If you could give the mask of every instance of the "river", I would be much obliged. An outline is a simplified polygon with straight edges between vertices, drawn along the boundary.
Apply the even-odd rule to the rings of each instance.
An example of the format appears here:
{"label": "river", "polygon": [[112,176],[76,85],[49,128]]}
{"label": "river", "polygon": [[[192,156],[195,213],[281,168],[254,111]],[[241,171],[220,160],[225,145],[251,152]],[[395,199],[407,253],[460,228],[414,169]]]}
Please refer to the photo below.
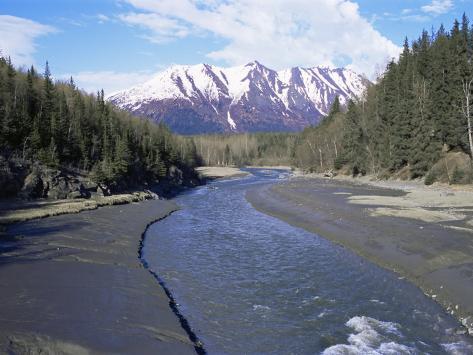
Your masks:
{"label": "river", "polygon": [[287,354],[334,354],[355,353],[392,354],[443,353],[460,354],[473,352],[470,339],[455,333],[459,325],[457,321],[445,313],[439,305],[427,297],[416,287],[396,275],[373,264],[319,236],[289,225],[279,220],[256,211],[245,199],[245,190],[259,184],[273,184],[289,176],[287,171],[248,169],[253,174],[243,179],[217,181],[182,194],[175,201],[183,208],[167,218],[152,225],[147,232],[143,254],[149,265],[162,279],[179,304],[179,309],[210,354],[247,354],[264,353]]}

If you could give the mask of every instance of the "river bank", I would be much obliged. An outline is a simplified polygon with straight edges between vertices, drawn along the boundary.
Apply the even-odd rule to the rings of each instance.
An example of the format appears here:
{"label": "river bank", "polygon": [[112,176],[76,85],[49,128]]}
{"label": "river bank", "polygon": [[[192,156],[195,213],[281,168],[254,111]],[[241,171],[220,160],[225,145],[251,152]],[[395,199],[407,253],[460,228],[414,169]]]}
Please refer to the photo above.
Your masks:
{"label": "river bank", "polygon": [[33,220],[10,226],[0,240],[0,282],[2,290],[0,294],[0,352],[11,353],[114,353],[174,353],[178,354],[195,353],[194,337],[184,330],[178,318],[171,308],[169,297],[139,258],[138,250],[142,241],[142,234],[151,222],[165,217],[178,208],[173,202],[158,200],[151,200],[127,205],[104,207],[97,210]]}
{"label": "river bank", "polygon": [[467,191],[458,192],[445,190],[446,187],[422,188],[414,183],[405,185],[401,191],[401,183],[381,182],[376,186],[345,179],[332,180],[313,177],[300,177],[269,187],[251,189],[246,196],[254,207],[261,211],[283,220],[290,224],[303,228],[346,247],[373,262],[405,277],[418,286],[428,295],[440,303],[447,311],[458,318],[469,332],[473,334],[473,239],[471,222],[473,215],[473,200]]}
{"label": "river bank", "polygon": [[149,191],[138,191],[133,193],[120,194],[108,196],[104,196],[87,199],[65,199],[57,200],[39,199],[31,201],[19,200],[4,200],[0,201],[0,225],[5,225],[22,222],[30,220],[80,212],[90,210],[94,210],[100,207],[127,204],[153,199],[157,196]]}

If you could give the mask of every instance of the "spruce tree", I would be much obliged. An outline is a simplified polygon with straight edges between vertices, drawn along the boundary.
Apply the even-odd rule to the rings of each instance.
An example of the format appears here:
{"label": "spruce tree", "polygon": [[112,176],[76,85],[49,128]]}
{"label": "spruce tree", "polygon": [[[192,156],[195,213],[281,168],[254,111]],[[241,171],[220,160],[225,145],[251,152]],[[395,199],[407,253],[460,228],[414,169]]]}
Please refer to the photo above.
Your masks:
{"label": "spruce tree", "polygon": [[55,90],[54,85],[51,78],[51,73],[49,68],[49,64],[50,63],[46,62],[43,85],[41,105],[39,128],[41,147],[45,148],[50,146],[50,139],[52,132],[52,128],[55,124]]}
{"label": "spruce tree", "polygon": [[363,133],[361,125],[361,114],[356,104],[351,99],[348,105],[348,109],[345,120],[345,133],[343,139],[343,146],[346,160],[351,169],[353,175],[364,174],[366,173],[366,155],[363,142]]}
{"label": "spruce tree", "polygon": [[341,106],[339,98],[339,96],[336,96],[331,106],[330,113],[329,111],[329,116],[332,117],[337,114],[341,112]]}

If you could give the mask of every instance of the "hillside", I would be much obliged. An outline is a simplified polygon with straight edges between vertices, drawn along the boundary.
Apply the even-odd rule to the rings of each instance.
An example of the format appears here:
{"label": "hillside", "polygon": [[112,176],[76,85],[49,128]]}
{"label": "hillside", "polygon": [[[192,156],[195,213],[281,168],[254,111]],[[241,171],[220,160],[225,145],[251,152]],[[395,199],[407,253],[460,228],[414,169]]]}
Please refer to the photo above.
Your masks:
{"label": "hillside", "polygon": [[406,39],[403,52],[398,59],[390,62],[385,71],[369,89],[363,99],[350,101],[346,112],[335,109],[320,127],[305,129],[294,152],[295,164],[307,171],[325,171],[335,168],[352,175],[368,174],[380,177],[399,177],[404,179],[424,177],[427,184],[437,181],[452,183],[468,183],[473,181],[471,158],[473,154],[472,128],[473,82],[473,27],[469,25],[469,19],[464,15],[461,22],[456,21],[449,32],[442,25],[433,35],[424,30],[420,37],[411,43]]}
{"label": "hillside", "polygon": [[72,79],[68,82],[53,82],[48,64],[42,76],[32,67],[25,72],[16,69],[8,58],[0,58],[0,186],[0,197],[49,198],[65,198],[88,197],[92,194],[111,194],[132,188],[170,183],[181,184],[188,182],[195,176],[193,169],[197,159],[194,148],[187,142],[174,135],[163,125],[152,125],[117,109],[104,101],[103,91],[95,95],[88,95],[78,89]]}

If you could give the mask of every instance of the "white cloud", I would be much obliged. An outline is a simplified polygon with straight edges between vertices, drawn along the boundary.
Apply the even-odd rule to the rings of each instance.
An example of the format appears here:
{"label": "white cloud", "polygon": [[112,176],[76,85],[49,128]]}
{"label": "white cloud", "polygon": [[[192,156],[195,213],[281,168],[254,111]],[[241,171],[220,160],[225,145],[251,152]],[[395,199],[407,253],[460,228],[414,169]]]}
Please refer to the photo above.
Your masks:
{"label": "white cloud", "polygon": [[428,16],[419,14],[411,14],[413,15],[408,15],[402,16],[398,18],[393,18],[396,20],[398,19],[407,21],[422,22],[427,22],[432,19]]}
{"label": "white cloud", "polygon": [[99,24],[102,24],[106,22],[110,21],[110,18],[107,16],[103,14],[99,14],[97,15],[96,16],[96,17],[98,21]]}
{"label": "white cloud", "polygon": [[60,80],[68,80],[72,76],[77,86],[89,93],[95,93],[100,90],[103,89],[106,95],[109,95],[120,90],[129,88],[139,83],[146,81],[150,76],[150,72],[146,71],[132,72],[99,71],[98,71],[84,71],[76,73],[59,75]]}
{"label": "white cloud", "polygon": [[383,63],[389,58],[399,55],[400,48],[376,31],[370,22],[360,15],[358,5],[351,0],[244,0],[238,1],[214,0],[128,0],[140,13],[135,12],[121,15],[120,19],[130,25],[139,26],[148,30],[148,39],[157,43],[193,35],[212,34],[227,41],[224,47],[206,54],[212,59],[221,60],[231,65],[246,63],[256,59],[267,65],[278,69],[293,66],[336,65],[348,61],[353,69],[372,76],[377,63]]}
{"label": "white cloud", "polygon": [[36,46],[35,42],[36,38],[52,33],[56,31],[53,27],[36,22],[28,19],[7,15],[0,15],[0,49],[3,56],[10,56],[14,64],[18,66],[35,64],[34,62],[33,55],[36,50]]}
{"label": "white cloud", "polygon": [[178,21],[156,13],[129,13],[127,14],[122,14],[118,16],[119,19],[128,25],[141,27],[150,30],[151,35],[142,36],[154,43],[164,43],[177,38],[183,38],[189,35],[190,33],[188,26],[182,25]]}
{"label": "white cloud", "polygon": [[431,0],[433,1],[429,4],[421,7],[422,11],[433,15],[438,15],[446,13],[450,11],[453,7],[453,0]]}

